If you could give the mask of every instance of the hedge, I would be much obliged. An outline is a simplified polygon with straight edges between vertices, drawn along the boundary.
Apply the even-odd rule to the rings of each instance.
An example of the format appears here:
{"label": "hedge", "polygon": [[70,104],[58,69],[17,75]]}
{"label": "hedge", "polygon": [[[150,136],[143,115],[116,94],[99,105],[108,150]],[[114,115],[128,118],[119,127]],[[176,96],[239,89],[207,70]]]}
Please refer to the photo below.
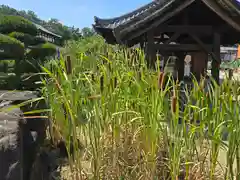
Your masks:
{"label": "hedge", "polygon": [[39,62],[36,60],[34,60],[30,62],[27,61],[29,60],[24,60],[20,61],[18,65],[21,68],[18,68],[18,73],[22,74],[23,73],[38,73],[40,70],[41,69],[40,66]]}
{"label": "hedge", "polygon": [[6,15],[0,15],[0,33],[4,34],[8,34],[12,32],[20,32],[32,35],[32,36],[36,36],[38,31],[36,27],[33,23],[26,19],[20,16]]}
{"label": "hedge", "polygon": [[34,41],[31,45],[35,45],[42,44],[46,43],[46,40],[40,37],[36,37],[35,36]]}
{"label": "hedge", "polygon": [[17,59],[22,59],[24,56],[24,47],[23,43],[22,43],[18,40],[14,38],[1,34],[0,35],[0,59],[10,59],[8,58]]}
{"label": "hedge", "polygon": [[34,37],[28,34],[27,34],[20,32],[13,32],[7,35],[11,37],[12,37],[22,42],[26,45],[32,44],[33,40],[34,42]]}
{"label": "hedge", "polygon": [[36,45],[41,44],[46,42],[43,38],[37,37],[35,37],[31,35],[19,32],[13,32],[7,35],[9,35],[9,36],[17,39],[22,42],[26,45],[28,46],[29,45]]}
{"label": "hedge", "polygon": [[46,58],[47,57],[52,56],[56,54],[56,48],[58,47],[53,44],[49,43],[43,43],[45,44],[41,44],[36,46],[31,47],[31,49],[27,54],[28,59],[34,59],[43,60],[43,62]]}
{"label": "hedge", "polygon": [[4,72],[7,73],[12,72],[14,71],[10,71],[14,68],[15,62],[15,60],[1,60],[0,63],[0,72]]}

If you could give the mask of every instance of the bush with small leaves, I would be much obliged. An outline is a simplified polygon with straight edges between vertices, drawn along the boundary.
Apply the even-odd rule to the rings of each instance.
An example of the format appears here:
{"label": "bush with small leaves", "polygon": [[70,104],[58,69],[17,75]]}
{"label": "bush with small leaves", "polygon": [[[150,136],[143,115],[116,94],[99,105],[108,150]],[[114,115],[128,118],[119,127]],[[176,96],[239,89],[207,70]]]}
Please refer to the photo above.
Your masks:
{"label": "bush with small leaves", "polygon": [[24,43],[26,45],[24,46],[31,45],[33,43],[34,39],[34,37],[28,34],[27,34],[20,32],[13,32],[7,35],[9,35],[9,36],[14,38]]}
{"label": "bush with small leaves", "polygon": [[41,44],[46,42],[45,39],[44,39],[40,37],[35,37],[31,35],[19,32],[13,32],[7,35],[9,35],[9,36],[14,38],[17,39],[25,44],[25,46],[28,46]]}
{"label": "bush with small leaves", "polygon": [[0,15],[0,33],[4,34],[8,34],[12,32],[20,32],[28,34],[34,36],[36,36],[38,31],[36,27],[33,23],[26,19],[20,16],[4,15]]}
{"label": "bush with small leaves", "polygon": [[36,45],[46,43],[46,40],[40,37],[35,37],[33,43],[30,45]]}
{"label": "bush with small leaves", "polygon": [[10,37],[6,35],[0,34],[0,59],[11,59],[9,58],[16,59],[22,59],[24,56],[24,44],[22,43],[18,40],[14,38]]}
{"label": "bush with small leaves", "polygon": [[45,44],[36,45],[38,46],[31,47],[31,49],[27,54],[27,59],[32,59],[43,60],[43,61],[47,59],[45,58],[52,56],[56,54],[56,48],[58,47],[53,44],[49,43],[43,43]]}
{"label": "bush with small leaves", "polygon": [[9,73],[13,72],[12,71],[12,68],[14,68],[15,62],[14,60],[1,60],[0,63],[0,72]]}

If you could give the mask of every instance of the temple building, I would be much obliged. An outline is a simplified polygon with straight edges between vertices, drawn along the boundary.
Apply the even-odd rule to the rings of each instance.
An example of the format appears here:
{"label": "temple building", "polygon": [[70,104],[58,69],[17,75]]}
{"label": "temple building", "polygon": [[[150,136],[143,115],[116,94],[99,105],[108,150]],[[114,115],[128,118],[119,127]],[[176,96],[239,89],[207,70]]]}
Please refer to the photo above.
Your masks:
{"label": "temple building", "polygon": [[160,54],[165,59],[173,55],[177,57],[176,64],[178,78],[181,79],[184,77],[184,62],[186,55],[191,55],[191,73],[193,73],[198,80],[200,76],[206,72],[208,62],[211,58],[211,73],[215,80],[219,82],[219,72],[221,60],[220,46],[232,46],[240,41],[240,4],[235,0],[155,0],[129,13],[110,19],[103,19],[95,16],[95,22],[93,26],[97,33],[98,33],[105,38],[106,42],[113,44],[120,44],[131,47],[137,44],[145,51],[147,63],[152,67],[156,60],[156,54]]}
{"label": "temple building", "polygon": [[37,36],[42,38],[51,43],[55,44],[59,44],[62,37],[62,36],[59,35],[52,32],[48,30],[42,26],[35,23],[33,24],[37,27],[38,31],[38,35]]}

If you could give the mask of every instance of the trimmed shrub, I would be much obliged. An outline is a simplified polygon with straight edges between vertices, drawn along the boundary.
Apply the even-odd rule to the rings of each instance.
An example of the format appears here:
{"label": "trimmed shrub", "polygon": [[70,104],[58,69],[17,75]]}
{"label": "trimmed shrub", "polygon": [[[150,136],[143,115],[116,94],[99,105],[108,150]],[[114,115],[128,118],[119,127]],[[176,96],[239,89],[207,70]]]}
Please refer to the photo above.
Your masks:
{"label": "trimmed shrub", "polygon": [[39,72],[41,68],[38,60],[35,60],[35,59],[31,61],[30,59],[29,61],[25,59],[25,60],[20,61],[18,65],[18,67],[21,67],[19,68],[18,69],[18,73],[22,74],[23,73],[37,73]]}
{"label": "trimmed shrub", "polygon": [[9,35],[9,36],[14,38],[22,42],[26,45],[31,45],[33,43],[34,39],[34,37],[28,34],[27,34],[20,32],[13,32],[7,35]]}
{"label": "trimmed shrub", "polygon": [[24,47],[23,43],[22,43],[18,40],[14,38],[1,34],[0,35],[0,59],[11,59],[9,58],[16,59],[22,59],[24,56]]}
{"label": "trimmed shrub", "polygon": [[15,64],[15,60],[0,60],[0,72],[10,73],[14,71],[11,70],[13,69]]}
{"label": "trimmed shrub", "polygon": [[46,42],[45,39],[44,39],[40,37],[35,37],[31,35],[19,32],[13,32],[9,34],[9,36],[17,39],[22,42],[26,45],[28,46],[29,45],[36,45],[41,44]]}
{"label": "trimmed shrub", "polygon": [[36,46],[31,47],[31,49],[27,54],[27,58],[30,59],[37,59],[42,61],[43,59],[43,61],[47,58],[45,57],[54,56],[56,53],[56,48],[58,47],[53,44],[49,43],[43,43],[45,44],[41,44]]}
{"label": "trimmed shrub", "polygon": [[8,34],[12,32],[20,32],[32,35],[32,36],[36,36],[38,31],[36,27],[33,23],[26,19],[20,16],[4,15],[0,15],[0,33],[4,34]]}
{"label": "trimmed shrub", "polygon": [[34,41],[31,45],[35,45],[42,44],[46,43],[46,40],[40,37],[36,37],[35,36]]}

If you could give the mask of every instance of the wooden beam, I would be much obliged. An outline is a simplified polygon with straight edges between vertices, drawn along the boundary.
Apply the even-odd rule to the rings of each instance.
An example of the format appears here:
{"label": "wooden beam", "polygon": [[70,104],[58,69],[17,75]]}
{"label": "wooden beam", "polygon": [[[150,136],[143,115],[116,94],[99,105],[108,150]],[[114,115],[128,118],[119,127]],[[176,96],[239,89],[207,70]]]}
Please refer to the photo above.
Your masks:
{"label": "wooden beam", "polygon": [[[187,52],[194,51],[202,51],[203,49],[202,47],[196,44],[155,44],[155,46],[156,50],[165,51],[183,51]],[[206,49],[210,52],[212,48],[212,45],[205,45]]]}
{"label": "wooden beam", "polygon": [[149,31],[147,34],[147,45],[146,49],[147,53],[146,51],[148,65],[149,67],[153,67],[155,62],[155,59],[157,59],[153,57],[156,57],[156,50],[154,48],[154,35],[153,31]]}
{"label": "wooden beam", "polygon": [[168,36],[164,34],[160,34],[159,36],[154,36],[154,40],[155,39],[162,41],[168,40],[170,38]]}
{"label": "wooden beam", "polygon": [[185,25],[162,25],[157,28],[157,31],[164,32],[164,33],[171,32],[187,33],[191,33],[208,34],[212,34],[213,30],[213,27],[211,26],[201,26]]}
{"label": "wooden beam", "polygon": [[164,44],[168,44],[177,40],[177,38],[179,38],[181,34],[182,33],[177,32],[176,33],[167,40],[166,40]]}
{"label": "wooden beam", "polygon": [[192,33],[188,33],[196,43],[200,45],[205,52],[208,53],[212,52],[212,46],[209,50],[208,47],[205,45],[207,44],[205,44],[201,41],[202,40],[197,37],[199,36],[196,36],[196,35]]}
{"label": "wooden beam", "polygon": [[206,4],[206,6],[207,6],[213,11],[227,23],[235,29],[239,31],[240,31],[240,24],[234,21],[226,12],[227,11],[225,11],[216,3],[217,1],[202,0],[202,2]]}

